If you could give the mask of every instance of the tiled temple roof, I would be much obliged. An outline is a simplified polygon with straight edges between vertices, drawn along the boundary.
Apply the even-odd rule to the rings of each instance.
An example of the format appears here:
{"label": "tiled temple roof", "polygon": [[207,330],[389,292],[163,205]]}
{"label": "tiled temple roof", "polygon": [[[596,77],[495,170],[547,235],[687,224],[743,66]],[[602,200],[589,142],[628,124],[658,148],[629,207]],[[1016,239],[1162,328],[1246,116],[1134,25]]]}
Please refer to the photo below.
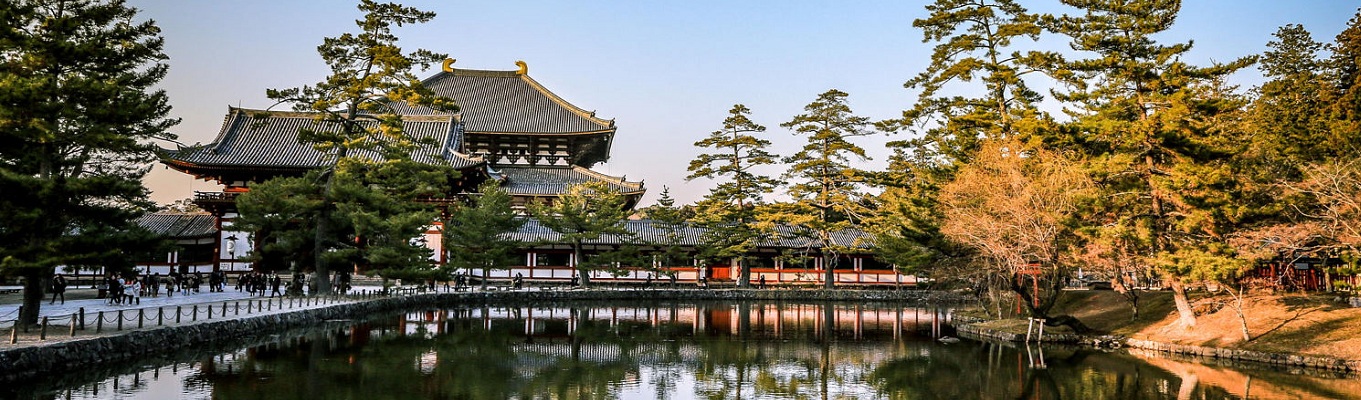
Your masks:
{"label": "tiled temple roof", "polygon": [[[248,168],[252,167],[309,169],[323,166],[323,155],[308,144],[298,142],[298,130],[304,128],[320,130],[325,125],[316,121],[312,113],[252,110],[232,107],[228,112],[218,136],[212,143],[173,150],[163,150],[162,155],[170,165],[177,163],[203,167]],[[467,168],[481,164],[481,160],[457,152],[461,139],[457,134],[452,116],[427,115],[404,118],[406,133],[419,140],[430,139],[433,143],[418,147],[411,155],[415,161],[433,164],[447,164],[456,169]],[[378,153],[359,154],[373,158],[381,158]]]}
{"label": "tiled temple roof", "polygon": [[[616,235],[605,235],[598,239],[585,242],[585,244],[604,245],[618,245],[628,243],[643,245],[650,244],[668,244],[680,246],[701,246],[707,229],[689,224],[685,224],[675,227],[674,242],[673,235],[664,224],[653,220],[642,220],[627,220],[623,222],[626,229],[634,235],[634,239],[630,241]],[[774,248],[803,249],[817,248],[815,239],[792,226],[782,225],[777,227],[775,237],[761,243],[760,247]],[[518,231],[508,234],[509,238],[523,242],[551,242],[559,240],[559,234],[543,226],[533,219],[528,219]],[[844,230],[832,233],[832,239],[837,245],[863,249],[869,249],[869,234],[858,230]]]}
{"label": "tiled temple roof", "polygon": [[[614,121],[595,118],[594,112],[584,110],[567,102],[535,81],[522,71],[488,71],[449,68],[453,72],[443,71],[422,82],[438,94],[454,99],[460,107],[461,118],[466,132],[475,134],[518,133],[542,134],[611,133],[615,130]],[[396,112],[406,115],[430,115],[434,113],[430,108],[393,105]]]}
{"label": "tiled temple roof", "polygon": [[641,195],[645,190],[641,182],[630,182],[621,177],[615,177],[599,173],[579,166],[569,167],[499,167],[490,171],[492,176],[503,181],[502,186],[510,195],[533,196],[554,196],[564,193],[569,186],[596,181],[606,182],[611,188],[625,195]]}
{"label": "tiled temple roof", "polygon": [[156,234],[175,239],[212,237],[217,231],[216,224],[216,217],[209,214],[164,212],[147,214],[140,217],[135,221],[142,227]]}

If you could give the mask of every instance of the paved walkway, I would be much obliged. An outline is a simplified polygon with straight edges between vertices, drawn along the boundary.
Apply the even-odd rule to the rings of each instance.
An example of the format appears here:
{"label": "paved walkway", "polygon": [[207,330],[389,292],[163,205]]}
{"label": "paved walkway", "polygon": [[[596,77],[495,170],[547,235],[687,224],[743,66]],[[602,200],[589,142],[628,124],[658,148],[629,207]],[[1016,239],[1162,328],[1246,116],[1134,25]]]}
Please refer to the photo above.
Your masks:
{"label": "paved walkway", "polygon": [[[165,306],[190,306],[197,304],[260,298],[244,292],[238,292],[232,289],[221,292],[204,292],[188,295],[178,294],[168,297],[163,294],[158,297],[142,297],[140,304],[122,305],[109,304],[107,299],[75,299],[69,300],[64,303],[48,304],[51,297],[47,296],[41,306],[40,315],[54,318],[67,317],[83,308],[87,314],[103,311],[132,310],[140,308],[151,308]],[[6,321],[16,319],[20,304],[0,304],[0,321]]]}
{"label": "paved walkway", "polygon": [[[282,306],[278,297],[258,296],[228,288],[222,292],[203,292],[186,295],[178,294],[173,296],[143,297],[140,304],[109,305],[107,299],[94,299],[94,290],[67,292],[75,297],[63,303],[49,304],[50,294],[42,304],[40,316],[49,317],[51,324],[44,339],[40,328],[30,328],[27,332],[12,329],[18,314],[20,297],[12,295],[0,303],[0,346],[0,350],[17,347],[44,346],[67,341],[99,336],[118,335],[116,313],[121,310],[126,312],[122,332],[137,330],[136,311],[143,308],[147,319],[143,324],[145,329],[157,329],[159,321],[166,326],[195,324],[208,321],[207,308],[211,306],[218,311],[214,313],[212,320],[243,318],[298,310],[324,307],[341,302],[358,301],[345,298],[322,301],[316,298],[295,298],[282,300]],[[83,307],[85,312],[85,330],[76,330],[73,337],[69,324],[73,314],[78,314]],[[106,313],[101,332],[96,333],[96,320],[101,311]],[[175,306],[184,309],[180,323],[174,322]],[[201,309],[196,319],[189,316],[190,311],[196,304]],[[352,293],[380,289],[376,287],[355,287]],[[157,308],[165,308],[164,320],[156,320]],[[229,315],[223,315],[220,310],[223,303],[229,304]],[[260,303],[275,300],[266,310],[260,310]],[[11,343],[12,334],[17,343]]]}

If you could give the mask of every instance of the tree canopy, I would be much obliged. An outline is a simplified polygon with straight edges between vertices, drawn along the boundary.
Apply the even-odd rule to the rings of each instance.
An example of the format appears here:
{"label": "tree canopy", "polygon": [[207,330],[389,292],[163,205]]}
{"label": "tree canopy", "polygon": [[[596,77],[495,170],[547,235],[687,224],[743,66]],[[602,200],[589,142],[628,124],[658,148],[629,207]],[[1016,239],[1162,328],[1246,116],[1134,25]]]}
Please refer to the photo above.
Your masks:
{"label": "tree canopy", "polygon": [[37,323],[44,286],[58,265],[104,265],[115,270],[132,267],[123,250],[139,251],[155,244],[132,220],[154,208],[141,181],[155,157],[153,140],[176,138],[166,131],[179,120],[167,117],[170,109],[165,91],[155,88],[168,71],[159,28],[152,21],[138,21],[136,11],[120,0],[22,0],[0,3],[0,115],[0,194],[0,241],[0,274],[25,277],[24,305],[20,323]]}

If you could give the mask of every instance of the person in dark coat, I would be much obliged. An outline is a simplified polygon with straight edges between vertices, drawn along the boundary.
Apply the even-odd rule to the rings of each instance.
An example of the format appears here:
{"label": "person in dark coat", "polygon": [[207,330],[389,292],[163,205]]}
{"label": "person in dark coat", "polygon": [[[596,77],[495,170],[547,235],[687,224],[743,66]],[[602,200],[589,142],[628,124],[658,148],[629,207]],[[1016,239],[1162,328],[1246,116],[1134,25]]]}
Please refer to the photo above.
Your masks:
{"label": "person in dark coat", "polygon": [[62,275],[56,275],[52,282],[51,289],[53,297],[49,304],[54,304],[57,300],[59,296],[63,305],[64,303],[64,293],[67,287],[67,283],[65,279]]}

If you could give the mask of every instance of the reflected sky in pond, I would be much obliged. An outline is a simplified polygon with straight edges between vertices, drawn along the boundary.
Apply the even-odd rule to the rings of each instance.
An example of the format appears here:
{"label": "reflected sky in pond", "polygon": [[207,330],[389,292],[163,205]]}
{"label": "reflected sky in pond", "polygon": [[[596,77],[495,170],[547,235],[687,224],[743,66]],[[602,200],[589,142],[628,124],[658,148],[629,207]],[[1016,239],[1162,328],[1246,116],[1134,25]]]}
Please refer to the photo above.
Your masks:
{"label": "reflected sky in pond", "polygon": [[975,398],[1086,399],[1361,398],[1359,379],[1316,371],[1283,371],[1254,366],[1220,366],[1144,353],[1104,352],[1058,347],[1033,347],[967,341],[948,344],[935,339],[953,334],[949,309],[865,305],[764,303],[607,306],[584,304],[540,307],[485,307],[422,311],[388,316],[357,324],[337,324],[294,335],[285,335],[239,350],[183,357],[147,367],[130,367],[73,378],[61,387],[18,388],[19,397],[90,399],[212,398],[217,399],[764,399],[971,399]]}

